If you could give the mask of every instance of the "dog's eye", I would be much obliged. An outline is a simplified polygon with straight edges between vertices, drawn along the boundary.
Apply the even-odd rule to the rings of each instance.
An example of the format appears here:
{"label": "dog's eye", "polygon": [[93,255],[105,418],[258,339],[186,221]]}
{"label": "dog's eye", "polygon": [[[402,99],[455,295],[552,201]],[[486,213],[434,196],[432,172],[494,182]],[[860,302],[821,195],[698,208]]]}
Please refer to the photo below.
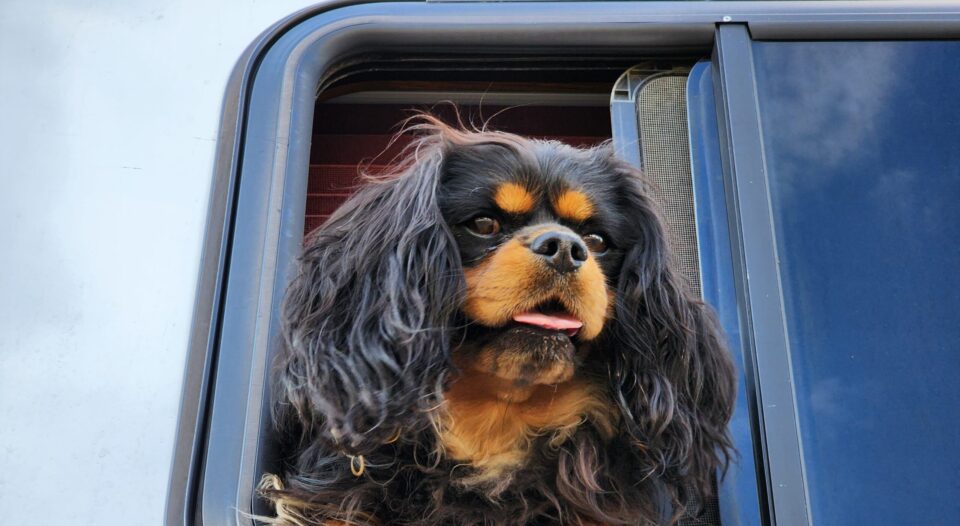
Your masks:
{"label": "dog's eye", "polygon": [[491,236],[500,232],[501,226],[497,220],[489,217],[481,216],[468,221],[466,225],[469,230],[478,235],[483,236]]}
{"label": "dog's eye", "polygon": [[601,235],[597,234],[588,234],[582,238],[589,249],[589,250],[597,254],[605,253],[608,248],[607,243]]}

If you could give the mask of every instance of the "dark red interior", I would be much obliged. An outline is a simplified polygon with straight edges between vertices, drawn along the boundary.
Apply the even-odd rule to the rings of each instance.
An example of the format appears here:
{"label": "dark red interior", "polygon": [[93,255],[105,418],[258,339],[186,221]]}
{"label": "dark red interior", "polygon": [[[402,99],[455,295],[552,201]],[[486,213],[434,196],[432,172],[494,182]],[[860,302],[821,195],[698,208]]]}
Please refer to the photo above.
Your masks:
{"label": "dark red interior", "polygon": [[[398,130],[397,125],[412,115],[415,109],[408,105],[386,104],[338,104],[322,103],[317,106],[315,115],[304,232],[309,232],[324,222],[335,209],[348,197],[359,181],[360,166],[375,173],[387,167],[390,160],[411,140],[402,136],[387,149],[390,140]],[[609,109],[602,106],[526,106],[509,107],[484,105],[482,111],[476,106],[459,106],[462,121],[477,123],[487,122],[490,128],[538,138],[554,139],[576,146],[592,145],[611,138]],[[447,122],[457,122],[451,106],[441,106],[430,111]]]}

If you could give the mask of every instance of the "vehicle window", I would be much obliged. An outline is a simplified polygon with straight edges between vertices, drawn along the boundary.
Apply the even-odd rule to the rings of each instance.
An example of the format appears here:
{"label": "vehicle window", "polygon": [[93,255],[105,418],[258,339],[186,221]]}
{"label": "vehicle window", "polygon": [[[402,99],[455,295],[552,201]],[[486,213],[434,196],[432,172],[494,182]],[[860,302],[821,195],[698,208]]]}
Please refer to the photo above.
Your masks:
{"label": "vehicle window", "polygon": [[754,43],[754,57],[765,152],[810,509],[814,524],[942,524],[960,517],[960,452],[960,393],[955,379],[960,371],[960,206],[960,42]]}
{"label": "vehicle window", "polygon": [[[364,181],[362,173],[376,174],[391,165],[413,136],[396,135],[401,123],[416,110],[428,111],[450,123],[459,121],[532,137],[555,140],[579,147],[593,146],[610,139],[622,139],[611,133],[611,117],[605,92],[598,106],[582,92],[578,105],[542,104],[492,104],[460,103],[455,107],[433,99],[430,104],[395,103],[398,98],[416,101],[430,94],[396,92],[386,96],[379,92],[359,92],[317,103],[315,113],[304,221],[305,236],[321,225]],[[686,98],[687,69],[652,69],[648,91],[639,90],[636,109],[630,101],[632,125],[635,139],[628,144],[642,155],[647,173],[660,189],[667,223],[678,239],[680,270],[690,277],[692,287],[699,292],[700,281],[698,265],[686,121]],[[717,495],[694,497],[679,522],[680,526],[721,524]],[[743,432],[749,441],[749,424],[743,421]],[[712,140],[716,141],[716,125],[713,121]],[[461,99],[470,100],[466,95],[452,93]],[[743,484],[756,484],[752,479]]]}

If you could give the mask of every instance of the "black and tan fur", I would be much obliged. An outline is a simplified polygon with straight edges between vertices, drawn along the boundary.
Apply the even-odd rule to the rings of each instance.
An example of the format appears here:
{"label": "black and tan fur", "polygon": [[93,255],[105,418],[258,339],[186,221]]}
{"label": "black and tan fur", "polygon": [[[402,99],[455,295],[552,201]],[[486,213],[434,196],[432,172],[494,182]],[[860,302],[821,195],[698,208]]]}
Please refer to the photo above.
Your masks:
{"label": "black and tan fur", "polygon": [[[406,130],[420,135],[397,172],[365,185],[310,237],[283,309],[285,344],[277,363],[275,416],[286,459],[282,474],[266,477],[261,492],[277,507],[276,523],[412,525],[665,524],[676,520],[692,490],[707,495],[717,470],[725,467],[732,450],[726,430],[734,398],[734,372],[712,313],[688,289],[672,266],[663,225],[642,174],[614,156],[608,144],[585,150],[499,132],[463,130],[424,116]],[[591,251],[576,272],[555,273],[529,248],[532,238],[551,231],[604,237],[606,249]],[[511,316],[548,302],[584,322],[576,337],[515,324]],[[500,231],[480,236],[472,226],[477,217],[496,218]]]}

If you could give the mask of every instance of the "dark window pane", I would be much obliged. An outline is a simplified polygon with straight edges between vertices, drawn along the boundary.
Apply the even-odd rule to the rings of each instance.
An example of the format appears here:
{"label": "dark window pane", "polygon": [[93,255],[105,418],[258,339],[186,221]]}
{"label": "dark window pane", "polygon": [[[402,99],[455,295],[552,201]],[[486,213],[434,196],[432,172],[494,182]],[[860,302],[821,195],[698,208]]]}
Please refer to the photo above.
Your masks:
{"label": "dark window pane", "polygon": [[960,519],[960,203],[960,42],[827,42],[821,43],[756,43],[754,53],[766,156],[811,511],[816,525],[853,525],[956,524]]}

